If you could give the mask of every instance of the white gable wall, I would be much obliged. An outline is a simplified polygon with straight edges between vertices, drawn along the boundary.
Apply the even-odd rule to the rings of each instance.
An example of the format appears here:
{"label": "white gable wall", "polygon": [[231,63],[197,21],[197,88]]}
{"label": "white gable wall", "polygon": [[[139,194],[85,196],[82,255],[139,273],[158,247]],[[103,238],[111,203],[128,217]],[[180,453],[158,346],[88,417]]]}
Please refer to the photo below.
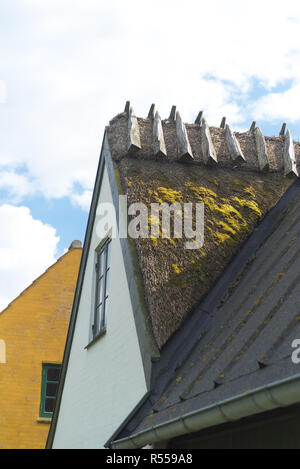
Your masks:
{"label": "white gable wall", "polygon": [[[101,240],[98,238],[94,227],[82,290],[77,319],[55,435],[53,444],[53,448],[100,448],[116,430],[146,392],[146,385],[126,275],[120,243],[119,239],[113,239],[111,247],[111,266],[109,290],[109,304],[107,312],[107,332],[86,350],[85,348],[90,339],[90,325],[94,304],[95,250]],[[104,170],[102,184],[98,203],[112,202],[112,196],[106,167]]]}

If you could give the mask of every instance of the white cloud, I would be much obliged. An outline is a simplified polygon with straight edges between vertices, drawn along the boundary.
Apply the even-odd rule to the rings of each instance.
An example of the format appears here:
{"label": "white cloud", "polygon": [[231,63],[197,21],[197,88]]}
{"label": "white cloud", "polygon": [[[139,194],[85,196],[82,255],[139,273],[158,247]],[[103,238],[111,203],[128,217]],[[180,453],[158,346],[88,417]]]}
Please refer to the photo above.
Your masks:
{"label": "white cloud", "polygon": [[6,99],[6,89],[5,84],[3,80],[0,80],[0,104],[1,104],[5,103]]}
{"label": "white cloud", "polygon": [[88,212],[89,211],[92,197],[92,191],[87,190],[80,194],[73,194],[72,197],[72,201],[74,204],[79,206],[84,210]]}
{"label": "white cloud", "polygon": [[55,256],[57,245],[59,241],[54,228],[39,221],[34,219],[27,207],[17,207],[8,204],[0,206],[0,260],[0,312],[4,309],[10,301],[11,301],[37,277],[46,270],[49,266],[55,262]]}
{"label": "white cloud", "polygon": [[[115,0],[109,2],[70,0],[11,0],[0,15],[5,19],[5,9],[10,10],[10,28],[2,28],[0,39],[6,46],[0,65],[0,77],[9,85],[7,103],[0,108],[0,132],[1,154],[27,165],[31,180],[48,198],[68,196],[74,201],[78,200],[75,183],[81,183],[84,192],[92,189],[104,127],[110,118],[122,110],[126,100],[130,98],[138,115],[146,115],[152,102],[156,102],[162,117],[168,116],[172,104],[177,104],[184,120],[189,121],[195,118],[200,109],[204,109],[210,125],[218,125],[225,114],[232,125],[247,126],[256,111],[255,118],[273,119],[276,114],[287,119],[299,119],[296,100],[271,94],[276,86],[282,86],[289,80],[300,84],[300,3],[296,0],[286,0],[283,9],[281,1],[244,0],[241,8],[241,0],[213,0],[209,2],[190,0],[184,4],[178,0],[154,0],[150,2]],[[254,107],[248,106],[254,82],[260,84],[266,95]],[[277,111],[271,104],[277,99]]]}
{"label": "white cloud", "polygon": [[300,82],[295,84],[290,88],[282,92],[275,93],[271,93],[259,99],[255,104],[251,106],[253,114],[255,113],[258,119],[271,120],[278,120],[280,119],[292,122],[300,120],[300,109],[298,104],[300,101]]}
{"label": "white cloud", "polygon": [[34,189],[33,186],[25,175],[19,174],[14,170],[2,171],[0,169],[0,190],[4,189],[8,192],[7,196],[15,203],[18,203],[25,196],[32,194]]}

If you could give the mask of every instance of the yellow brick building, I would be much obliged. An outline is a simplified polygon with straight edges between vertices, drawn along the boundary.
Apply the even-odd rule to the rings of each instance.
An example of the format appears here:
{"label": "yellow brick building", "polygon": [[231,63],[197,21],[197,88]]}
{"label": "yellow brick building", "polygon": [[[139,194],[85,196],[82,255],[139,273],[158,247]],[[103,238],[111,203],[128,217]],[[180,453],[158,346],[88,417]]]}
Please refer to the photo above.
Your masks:
{"label": "yellow brick building", "polygon": [[59,369],[62,359],[82,251],[80,242],[73,242],[68,252],[63,255],[60,259],[35,281],[0,314],[0,449],[18,448],[44,448],[46,443],[57,384]]}

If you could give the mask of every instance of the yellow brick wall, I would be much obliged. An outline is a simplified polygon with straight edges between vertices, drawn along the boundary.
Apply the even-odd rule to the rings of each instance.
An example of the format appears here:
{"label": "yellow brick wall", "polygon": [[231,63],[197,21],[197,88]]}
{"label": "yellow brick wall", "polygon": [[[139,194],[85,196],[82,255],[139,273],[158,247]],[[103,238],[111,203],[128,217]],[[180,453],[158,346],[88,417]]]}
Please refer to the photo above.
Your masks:
{"label": "yellow brick wall", "polygon": [[42,363],[61,363],[63,354],[82,250],[76,248],[70,250],[63,256],[16,299],[0,315],[0,340],[4,340],[6,344],[6,363],[0,363],[0,449],[20,448],[44,448],[49,430],[49,423],[38,423],[41,392]]}

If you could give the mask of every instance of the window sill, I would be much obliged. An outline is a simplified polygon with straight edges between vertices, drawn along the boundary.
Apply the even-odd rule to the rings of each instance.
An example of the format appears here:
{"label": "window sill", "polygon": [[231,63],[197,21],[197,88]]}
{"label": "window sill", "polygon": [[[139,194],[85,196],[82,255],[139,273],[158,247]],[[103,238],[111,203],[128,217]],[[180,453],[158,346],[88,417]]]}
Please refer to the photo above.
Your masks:
{"label": "window sill", "polygon": [[39,417],[37,420],[38,423],[50,424],[52,420],[52,418],[50,417]]}
{"label": "window sill", "polygon": [[85,348],[86,349],[88,349],[104,335],[106,334],[106,328],[103,328],[92,340]]}

